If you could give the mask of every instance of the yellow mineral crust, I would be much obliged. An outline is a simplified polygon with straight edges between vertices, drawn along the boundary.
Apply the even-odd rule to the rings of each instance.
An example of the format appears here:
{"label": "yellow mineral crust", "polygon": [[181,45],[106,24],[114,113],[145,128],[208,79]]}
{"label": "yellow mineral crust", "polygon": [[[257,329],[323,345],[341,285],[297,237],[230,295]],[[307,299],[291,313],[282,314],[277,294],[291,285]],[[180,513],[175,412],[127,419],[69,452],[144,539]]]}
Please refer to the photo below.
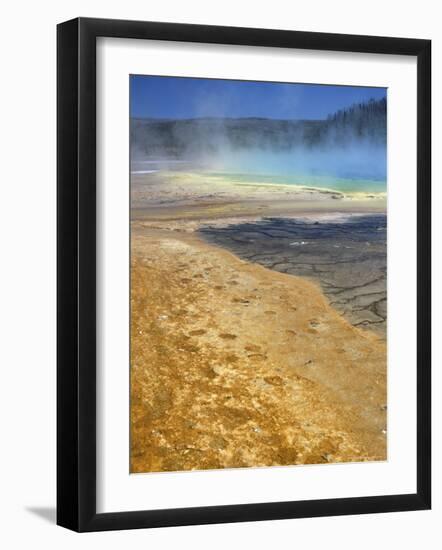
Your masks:
{"label": "yellow mineral crust", "polygon": [[155,229],[133,221],[131,243],[131,473],[382,460],[386,459],[386,342],[371,333],[352,326],[329,305],[319,286],[302,278],[283,274],[240,260],[229,252],[204,242],[194,233]]}

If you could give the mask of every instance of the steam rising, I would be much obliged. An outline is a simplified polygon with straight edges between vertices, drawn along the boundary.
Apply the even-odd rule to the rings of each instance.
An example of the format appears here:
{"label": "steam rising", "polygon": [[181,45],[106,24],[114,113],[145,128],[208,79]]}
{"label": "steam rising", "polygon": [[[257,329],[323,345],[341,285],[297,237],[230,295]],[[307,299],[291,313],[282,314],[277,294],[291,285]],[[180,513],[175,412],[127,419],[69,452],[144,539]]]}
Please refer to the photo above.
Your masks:
{"label": "steam rising", "polygon": [[386,181],[386,99],[359,104],[333,114],[325,120],[280,120],[257,118],[200,118],[183,120],[131,119],[131,152],[132,170],[137,171],[140,166],[168,168],[176,169],[183,165],[190,165],[210,170],[248,174],[275,175],[288,177],[302,175]]}

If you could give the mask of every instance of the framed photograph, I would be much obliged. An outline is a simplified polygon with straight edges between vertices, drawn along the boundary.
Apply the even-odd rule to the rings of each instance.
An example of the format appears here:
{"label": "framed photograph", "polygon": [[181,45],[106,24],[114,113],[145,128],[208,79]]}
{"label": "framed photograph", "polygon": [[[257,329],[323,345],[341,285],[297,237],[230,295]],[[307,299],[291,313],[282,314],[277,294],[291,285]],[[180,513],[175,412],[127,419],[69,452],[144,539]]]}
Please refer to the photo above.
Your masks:
{"label": "framed photograph", "polygon": [[58,523],[76,532],[430,509],[430,459],[430,139],[431,135],[430,40],[80,18],[58,25]]}

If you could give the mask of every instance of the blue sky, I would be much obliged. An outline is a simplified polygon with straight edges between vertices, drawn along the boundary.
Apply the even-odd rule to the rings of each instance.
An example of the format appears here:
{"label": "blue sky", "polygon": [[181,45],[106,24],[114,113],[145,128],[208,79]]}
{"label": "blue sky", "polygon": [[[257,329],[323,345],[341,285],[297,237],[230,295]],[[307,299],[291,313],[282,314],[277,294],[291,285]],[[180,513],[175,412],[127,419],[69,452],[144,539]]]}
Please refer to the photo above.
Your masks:
{"label": "blue sky", "polygon": [[130,80],[131,108],[131,117],[179,119],[202,117],[261,117],[279,119],[322,119],[339,109],[347,107],[354,103],[368,100],[372,98],[379,99],[386,96],[386,88],[378,88],[343,86],[330,86],[310,84],[293,84],[205,79],[131,75]]}

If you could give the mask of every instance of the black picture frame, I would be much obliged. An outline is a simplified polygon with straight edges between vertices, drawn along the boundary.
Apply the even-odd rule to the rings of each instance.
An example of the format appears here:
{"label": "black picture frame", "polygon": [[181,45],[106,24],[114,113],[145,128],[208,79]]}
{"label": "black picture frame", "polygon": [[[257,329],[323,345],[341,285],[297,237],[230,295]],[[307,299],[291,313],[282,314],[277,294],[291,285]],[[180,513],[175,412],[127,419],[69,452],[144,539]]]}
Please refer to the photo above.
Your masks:
{"label": "black picture frame", "polygon": [[[431,206],[431,41],[416,39],[346,35],[167,23],[78,18],[58,25],[57,99],[57,179],[58,183],[57,298],[57,524],[79,532],[293,518],[419,510],[429,509],[431,505],[431,344],[430,283],[431,271],[430,248]],[[96,512],[96,259],[96,41],[97,37],[108,37],[317,50],[402,55],[417,58],[417,270],[417,450],[416,493],[367,497],[235,505],[109,513]]]}

